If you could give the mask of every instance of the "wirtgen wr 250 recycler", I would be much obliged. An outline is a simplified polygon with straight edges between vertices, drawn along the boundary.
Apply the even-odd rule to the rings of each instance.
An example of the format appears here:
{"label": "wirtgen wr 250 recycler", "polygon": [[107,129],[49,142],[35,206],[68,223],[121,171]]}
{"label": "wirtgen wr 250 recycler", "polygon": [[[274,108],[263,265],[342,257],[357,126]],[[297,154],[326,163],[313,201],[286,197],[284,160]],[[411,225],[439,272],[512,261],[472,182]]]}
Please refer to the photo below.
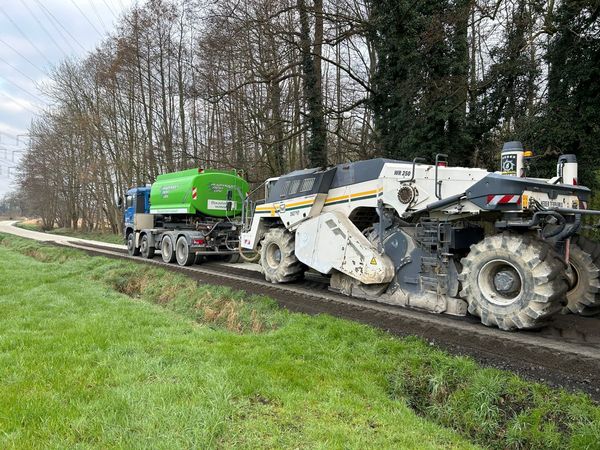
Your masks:
{"label": "wirtgen wr 250 recycler", "polygon": [[477,168],[448,167],[446,155],[438,155],[434,164],[425,164],[418,158],[411,162],[377,159],[338,165],[332,168],[300,170],[267,181],[265,201],[246,200],[244,230],[241,236],[241,247],[260,251],[262,269],[267,280],[277,284],[300,279],[308,268],[330,276],[330,288],[343,294],[440,313],[479,316],[483,324],[507,330],[539,327],[551,316],[562,310],[587,315],[600,312],[600,244],[579,235],[583,214],[600,214],[586,209],[591,190],[577,184],[577,162],[573,154],[559,157],[556,176],[549,180],[524,177],[528,156],[518,141],[503,145],[501,172],[493,173]]}

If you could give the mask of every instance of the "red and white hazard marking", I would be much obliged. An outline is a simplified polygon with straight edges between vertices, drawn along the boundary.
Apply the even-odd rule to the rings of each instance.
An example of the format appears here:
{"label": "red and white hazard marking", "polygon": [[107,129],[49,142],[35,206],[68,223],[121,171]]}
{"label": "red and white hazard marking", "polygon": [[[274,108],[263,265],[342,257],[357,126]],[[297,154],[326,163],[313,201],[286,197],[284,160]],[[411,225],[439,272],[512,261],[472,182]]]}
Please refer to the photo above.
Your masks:
{"label": "red and white hazard marking", "polygon": [[501,204],[517,204],[517,205],[521,203],[521,195],[487,195],[487,202],[489,206],[495,206]]}
{"label": "red and white hazard marking", "polygon": [[198,188],[194,187],[192,189],[192,199],[195,200],[197,199],[197,189]]}

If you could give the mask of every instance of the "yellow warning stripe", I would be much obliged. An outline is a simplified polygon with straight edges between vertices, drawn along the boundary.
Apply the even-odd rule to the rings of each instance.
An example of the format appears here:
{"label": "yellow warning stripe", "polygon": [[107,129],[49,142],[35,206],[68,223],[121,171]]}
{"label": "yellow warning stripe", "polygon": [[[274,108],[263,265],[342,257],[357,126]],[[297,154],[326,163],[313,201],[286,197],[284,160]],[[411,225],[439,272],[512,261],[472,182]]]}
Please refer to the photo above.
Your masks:
{"label": "yellow warning stripe", "polygon": [[333,197],[329,197],[326,199],[326,203],[335,201],[347,199],[349,198],[348,195],[342,195],[344,196]]}
{"label": "yellow warning stripe", "polygon": [[[297,206],[308,205],[314,203],[315,199],[313,198],[311,199],[304,200],[296,202],[286,203],[285,204],[285,208],[289,208]],[[278,209],[279,205],[280,204],[269,204],[267,205],[257,206],[256,211],[275,211],[276,207],[276,205]]]}
{"label": "yellow warning stripe", "polygon": [[360,193],[352,194],[351,193],[351,198],[353,198],[365,196],[370,195],[376,194],[380,191],[378,189],[374,189],[374,190],[365,191]]}
{"label": "yellow warning stripe", "polygon": [[[366,196],[380,194],[383,190],[383,188],[379,188],[348,195],[344,195],[335,197],[328,197],[325,202],[326,205],[333,202],[337,202],[342,200],[355,199]],[[262,205],[256,207],[256,211],[263,212],[270,212],[274,214],[279,208],[280,203],[271,203],[273,204]],[[315,197],[310,199],[295,202],[285,203],[286,209],[298,206],[308,205],[314,203]]]}
{"label": "yellow warning stripe", "polygon": [[361,197],[378,194],[379,193],[383,191],[383,188],[377,188],[379,189],[368,190],[370,191],[365,191],[348,195],[344,195],[335,197],[328,197],[325,202],[325,204],[336,202],[343,200],[354,199]]}

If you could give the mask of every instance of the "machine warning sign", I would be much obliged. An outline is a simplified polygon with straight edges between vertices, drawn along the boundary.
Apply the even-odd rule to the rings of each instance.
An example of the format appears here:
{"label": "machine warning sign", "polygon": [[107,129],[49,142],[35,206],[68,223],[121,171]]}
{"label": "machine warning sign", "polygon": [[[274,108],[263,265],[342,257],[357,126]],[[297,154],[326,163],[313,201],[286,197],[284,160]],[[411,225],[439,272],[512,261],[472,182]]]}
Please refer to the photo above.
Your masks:
{"label": "machine warning sign", "polygon": [[377,261],[375,257],[373,257],[370,262],[371,265],[377,265]]}
{"label": "machine warning sign", "polygon": [[[226,200],[217,200],[209,199],[207,205],[209,209],[220,210],[226,211],[227,209],[227,205],[228,201]],[[235,201],[231,201],[231,210],[237,209],[236,208],[236,203]]]}
{"label": "machine warning sign", "polygon": [[517,154],[504,154],[501,158],[502,173],[505,175],[515,175],[517,170]]}

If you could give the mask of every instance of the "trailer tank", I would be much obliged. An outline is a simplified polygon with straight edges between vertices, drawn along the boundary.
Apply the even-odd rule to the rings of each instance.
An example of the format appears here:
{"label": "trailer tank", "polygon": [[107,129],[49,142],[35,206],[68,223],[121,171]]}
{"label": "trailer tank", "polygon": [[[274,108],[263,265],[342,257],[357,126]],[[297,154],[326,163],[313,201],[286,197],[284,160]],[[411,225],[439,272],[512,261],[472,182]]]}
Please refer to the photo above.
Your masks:
{"label": "trailer tank", "polygon": [[[213,217],[231,217],[241,214],[242,204],[248,191],[248,183],[242,178],[238,176],[235,170],[228,171],[203,169],[191,169],[182,171],[159,175],[151,187],[150,200],[150,214],[172,214],[199,215]],[[227,210],[227,200],[231,201],[230,211]]]}

